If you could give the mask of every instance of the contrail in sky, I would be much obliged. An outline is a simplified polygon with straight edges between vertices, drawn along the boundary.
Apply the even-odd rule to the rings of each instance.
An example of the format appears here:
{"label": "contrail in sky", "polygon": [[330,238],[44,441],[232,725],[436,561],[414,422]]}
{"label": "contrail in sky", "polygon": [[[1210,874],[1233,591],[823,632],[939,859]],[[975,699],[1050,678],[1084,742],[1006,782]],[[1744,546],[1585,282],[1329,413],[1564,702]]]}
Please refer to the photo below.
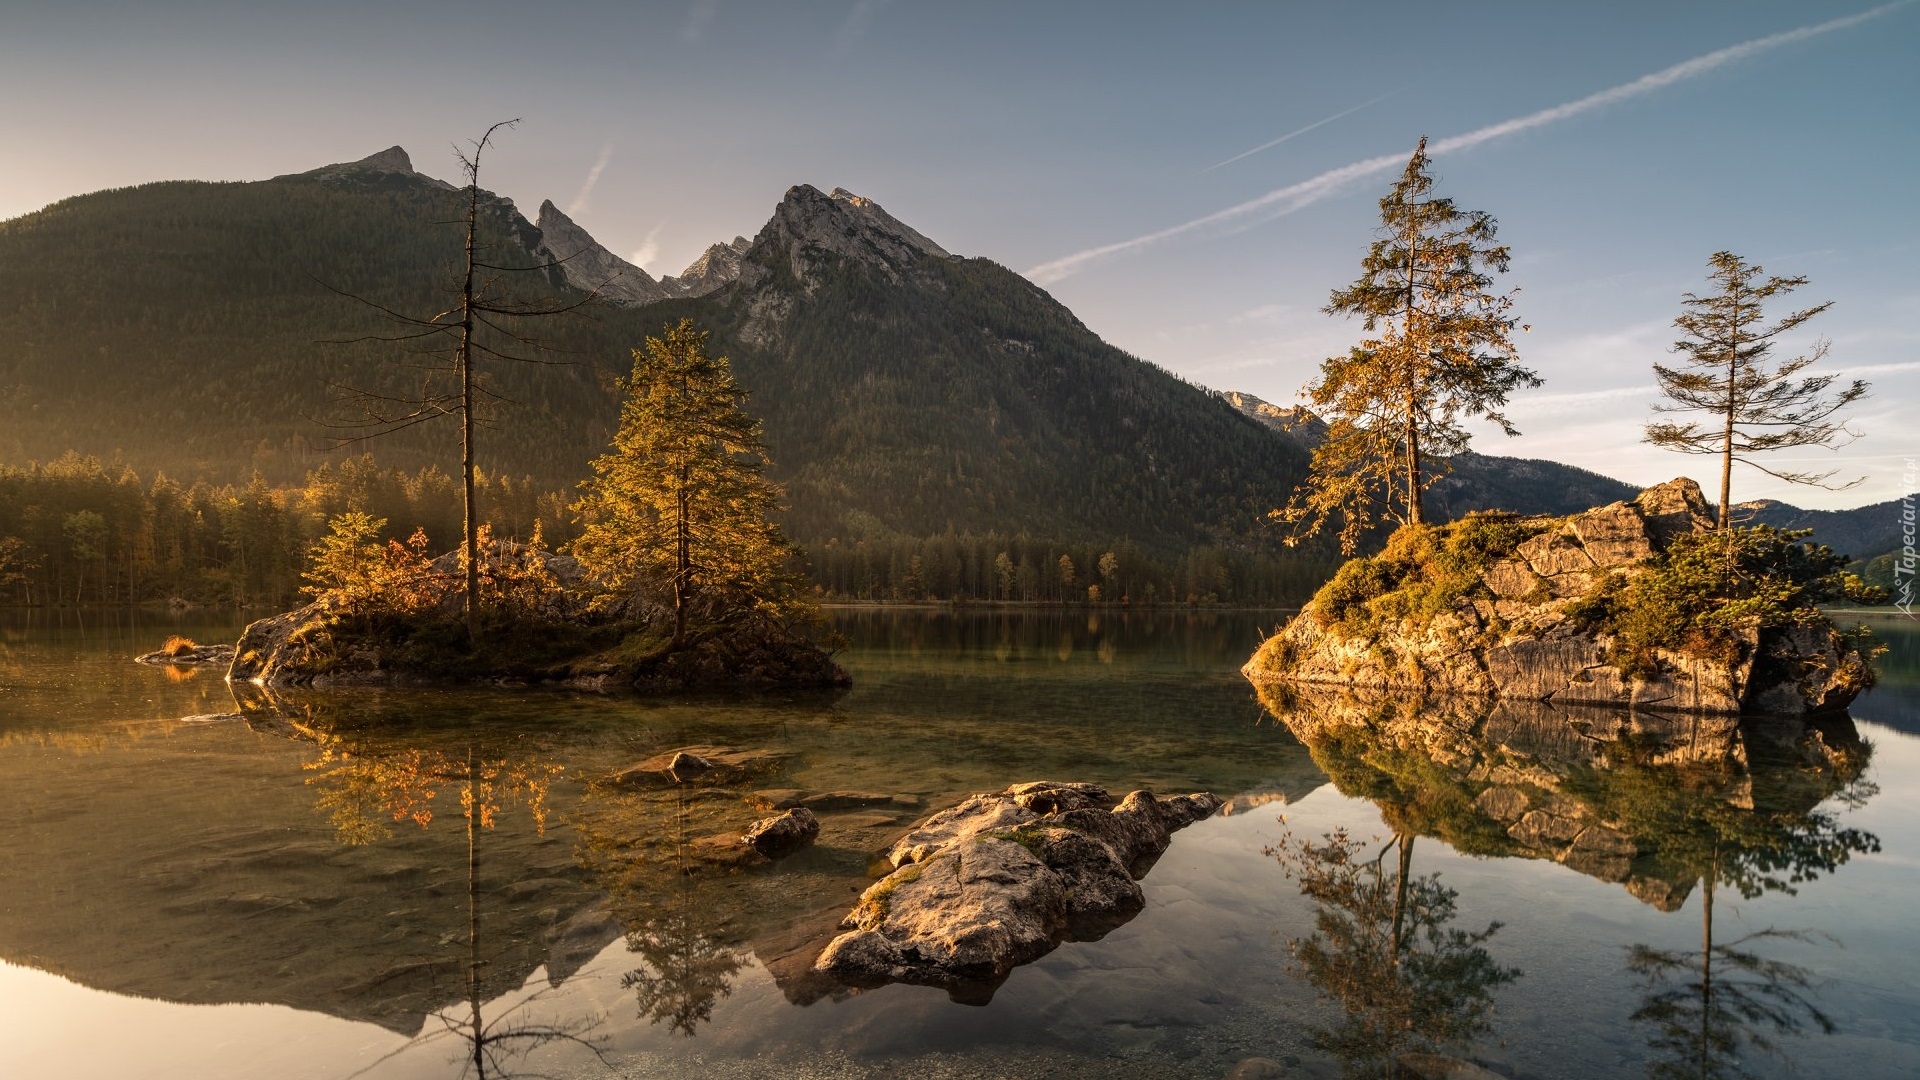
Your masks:
{"label": "contrail in sky", "polygon": [[1359,111],[1393,95],[1389,93],[1352,107],[1293,131],[1201,170],[1202,173],[1210,172],[1248,157],[1274,147]]}
{"label": "contrail in sky", "polygon": [[598,159],[589,171],[581,189],[567,207],[566,212],[569,216],[576,215],[585,211],[588,205],[589,198],[610,160],[612,148],[611,142],[604,144]]}
{"label": "contrail in sky", "polygon": [[[1865,12],[1763,37],[1712,52],[1577,100],[1430,143],[1428,153],[1437,154],[1469,149],[1491,140],[1551,124],[1613,104],[1650,94],[1673,84],[1774,49],[1837,30],[1846,29],[1910,5],[1915,0],[1897,0]],[[1271,219],[1289,214],[1330,197],[1353,184],[1403,167],[1408,155],[1403,152],[1361,160],[1199,218],[1127,240],[1087,249],[1036,266],[1024,273],[1030,280],[1043,285],[1063,280],[1096,261],[1128,251],[1148,247],[1191,232],[1252,217]]]}

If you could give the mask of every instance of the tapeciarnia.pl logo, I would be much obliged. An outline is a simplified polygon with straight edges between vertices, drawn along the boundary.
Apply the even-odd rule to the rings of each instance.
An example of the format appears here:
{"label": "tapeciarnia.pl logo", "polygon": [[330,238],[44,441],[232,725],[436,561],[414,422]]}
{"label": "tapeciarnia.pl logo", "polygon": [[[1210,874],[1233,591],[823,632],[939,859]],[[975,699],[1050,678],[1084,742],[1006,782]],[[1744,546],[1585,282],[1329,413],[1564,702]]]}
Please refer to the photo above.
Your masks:
{"label": "tapeciarnia.pl logo", "polygon": [[1910,618],[1914,618],[1913,605],[1914,601],[1916,562],[1916,480],[1920,478],[1920,467],[1914,458],[1907,458],[1902,478],[1901,525],[1902,548],[1894,562],[1893,571],[1895,586],[1895,606]]}

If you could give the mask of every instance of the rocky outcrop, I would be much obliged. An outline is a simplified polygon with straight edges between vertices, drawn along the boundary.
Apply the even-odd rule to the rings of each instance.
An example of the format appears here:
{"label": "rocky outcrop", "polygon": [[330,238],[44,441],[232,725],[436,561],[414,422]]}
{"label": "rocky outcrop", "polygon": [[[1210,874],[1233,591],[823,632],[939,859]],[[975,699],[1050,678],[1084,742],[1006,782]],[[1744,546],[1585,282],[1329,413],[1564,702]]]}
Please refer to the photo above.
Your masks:
{"label": "rocky outcrop", "polygon": [[957,1001],[983,1005],[1016,966],[1035,960],[1066,940],[1095,940],[1140,912],[1145,902],[1137,881],[1167,847],[1171,833],[1216,812],[1222,801],[1208,792],[1162,799],[1137,790],[1117,803],[1096,785],[1037,782],[974,797],[931,818],[897,842],[887,856],[895,870],[868,889],[816,963],[816,969],[854,987],[872,987],[897,982],[943,987]]}
{"label": "rocky outcrop", "polygon": [[1617,502],[1562,519],[1532,519],[1533,534],[1479,572],[1479,586],[1439,614],[1384,621],[1359,634],[1326,615],[1318,598],[1257,650],[1242,672],[1255,683],[1279,681],[1377,689],[1389,688],[1571,704],[1601,704],[1691,712],[1806,712],[1843,708],[1863,684],[1857,660],[1835,633],[1746,631],[1731,659],[1708,658],[1662,648],[1630,674],[1611,661],[1612,640],[1569,612],[1570,603],[1592,594],[1608,577],[1632,578],[1679,535],[1712,528],[1714,516],[1695,482],[1680,479],[1644,491],[1631,502]]}

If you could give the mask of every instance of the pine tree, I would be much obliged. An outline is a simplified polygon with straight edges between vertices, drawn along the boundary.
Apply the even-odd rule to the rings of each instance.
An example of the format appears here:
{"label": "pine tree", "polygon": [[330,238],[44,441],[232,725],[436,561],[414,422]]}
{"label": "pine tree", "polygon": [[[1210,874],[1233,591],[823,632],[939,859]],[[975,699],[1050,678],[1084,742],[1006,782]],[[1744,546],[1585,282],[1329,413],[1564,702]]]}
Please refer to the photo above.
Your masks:
{"label": "pine tree", "polygon": [[690,615],[720,620],[750,609],[779,614],[797,601],[791,547],[770,516],[779,509],[777,489],[762,475],[767,463],[760,422],[746,413],[727,360],[705,353],[706,334],[685,318],[636,350],[619,427],[610,450],[592,463],[594,475],[573,508],[585,525],[571,551],[615,596],[651,591],[672,595],[675,645],[685,642]]}
{"label": "pine tree", "polygon": [[1457,210],[1451,199],[1434,196],[1424,136],[1395,186],[1380,202],[1382,224],[1355,283],[1332,293],[1326,313],[1361,317],[1369,335],[1342,357],[1328,358],[1307,391],[1312,406],[1330,424],[1325,440],[1314,452],[1308,478],[1277,517],[1299,527],[1290,541],[1314,535],[1336,511],[1342,516],[1341,547],[1350,554],[1376,521],[1376,513],[1407,525],[1424,522],[1423,490],[1447,471],[1442,458],[1465,451],[1470,439],[1461,421],[1480,416],[1510,435],[1518,434],[1501,412],[1512,390],[1541,384],[1534,372],[1520,365],[1510,335],[1516,325],[1512,293],[1494,294],[1489,271],[1506,272],[1510,249],[1494,243],[1496,223],[1486,212]]}
{"label": "pine tree", "polygon": [[1721,473],[1718,526],[1723,532],[1731,526],[1731,471],[1736,460],[1790,483],[1824,486],[1837,470],[1818,473],[1768,468],[1750,455],[1791,447],[1809,446],[1834,447],[1858,435],[1836,418],[1841,410],[1867,394],[1870,385],[1855,379],[1845,389],[1829,393],[1835,375],[1794,377],[1827,354],[1828,342],[1818,341],[1809,353],[1770,366],[1768,360],[1774,341],[1831,307],[1831,300],[1788,315],[1769,325],[1762,318],[1764,302],[1807,283],[1807,277],[1762,277],[1764,270],[1725,250],[1709,257],[1710,276],[1719,290],[1703,297],[1687,292],[1683,302],[1687,309],[1674,322],[1687,336],[1672,346],[1685,359],[1680,366],[1654,365],[1657,383],[1671,403],[1654,407],[1661,412],[1705,412],[1711,420],[1686,422],[1660,421],[1647,424],[1645,442],[1684,453],[1720,457]]}

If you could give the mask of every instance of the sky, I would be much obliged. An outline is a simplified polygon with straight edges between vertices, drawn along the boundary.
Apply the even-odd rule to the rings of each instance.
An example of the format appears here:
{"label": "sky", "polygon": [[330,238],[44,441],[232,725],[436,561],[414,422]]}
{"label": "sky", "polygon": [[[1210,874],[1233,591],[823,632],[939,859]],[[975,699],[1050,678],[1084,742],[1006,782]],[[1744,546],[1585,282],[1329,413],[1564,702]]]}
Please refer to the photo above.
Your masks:
{"label": "sky", "polygon": [[1293,404],[1324,359],[1360,340],[1360,325],[1321,313],[1330,292],[1355,279],[1384,195],[1420,136],[1429,136],[1438,193],[1495,217],[1514,258],[1499,287],[1517,289],[1521,358],[1545,380],[1509,404],[1521,437],[1479,431],[1480,452],[1552,458],[1643,485],[1715,467],[1640,442],[1655,399],[1650,365],[1668,360],[1684,293],[1708,290],[1707,257],[1723,249],[1807,284],[1778,308],[1834,304],[1780,347],[1789,356],[1831,341],[1818,370],[1874,384],[1851,418],[1861,437],[1839,450],[1783,451],[1782,469],[1838,469],[1847,491],[1790,487],[1750,469],[1736,473],[1734,496],[1837,509],[1903,496],[1920,442],[1920,2],[1311,3],[1167,4],[896,0],[680,0],[674,3],[142,2],[7,0],[0,12],[0,220],[85,192],[164,179],[255,180],[404,146],[421,172],[455,178],[453,147],[506,117],[523,121],[490,150],[482,182],[532,212],[550,198],[609,248],[657,274],[676,273],[712,242],[755,233],[793,183],[865,194],[952,252],[995,260],[1039,282],[1106,340],[1201,385]]}

